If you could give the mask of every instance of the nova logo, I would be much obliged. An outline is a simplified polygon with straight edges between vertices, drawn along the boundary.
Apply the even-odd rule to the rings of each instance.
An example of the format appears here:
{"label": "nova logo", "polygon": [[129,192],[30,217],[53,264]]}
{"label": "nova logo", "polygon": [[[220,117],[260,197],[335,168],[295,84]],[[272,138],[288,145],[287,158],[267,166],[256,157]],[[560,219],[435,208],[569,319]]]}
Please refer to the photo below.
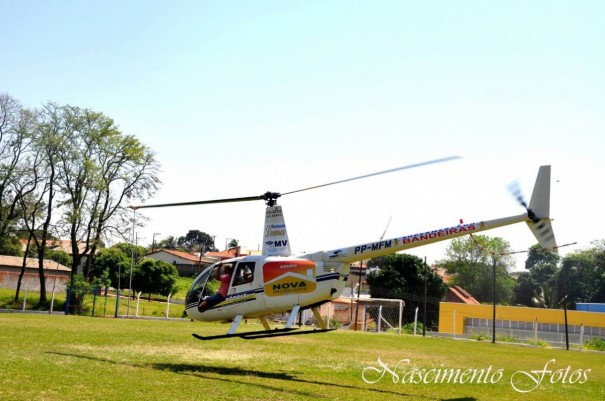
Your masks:
{"label": "nova logo", "polygon": [[306,290],[307,284],[303,281],[299,281],[301,282],[289,282],[278,284],[273,284],[273,291],[276,292],[283,291],[287,291],[289,292],[295,290]]}
{"label": "nova logo", "polygon": [[264,291],[267,296],[279,296],[309,293],[316,289],[315,263],[308,260],[289,260],[285,262],[268,262],[263,267],[263,271]]}

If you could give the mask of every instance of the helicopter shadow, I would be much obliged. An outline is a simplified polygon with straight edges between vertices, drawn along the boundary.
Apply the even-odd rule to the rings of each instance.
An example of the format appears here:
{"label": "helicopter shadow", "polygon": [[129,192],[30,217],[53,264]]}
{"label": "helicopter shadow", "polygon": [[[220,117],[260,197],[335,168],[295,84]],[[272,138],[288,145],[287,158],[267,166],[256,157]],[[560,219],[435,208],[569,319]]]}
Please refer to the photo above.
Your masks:
{"label": "helicopter shadow", "polygon": [[[237,368],[231,368],[216,366],[204,366],[189,364],[182,364],[169,363],[165,364],[156,364],[152,365],[155,369],[166,370],[179,374],[192,375],[207,378],[204,374],[234,375],[243,377],[252,376],[270,379],[289,381],[319,386],[324,390],[331,387],[386,395],[387,394],[405,397],[424,398],[428,400],[447,401],[432,397],[426,397],[408,394],[402,392],[392,391],[376,388],[361,387],[350,385],[346,385],[332,382],[307,380],[291,374],[267,372]],[[317,398],[329,398],[321,393],[294,391],[300,395],[311,396]],[[269,387],[275,391],[276,387],[245,382],[247,384],[262,387]],[[463,398],[458,400],[450,400],[453,401],[477,401],[473,398]],[[225,378],[217,379],[215,376],[210,378],[217,380],[233,381]],[[278,387],[277,389],[289,393],[293,393],[291,389],[286,391]],[[243,382],[237,381],[241,384]]]}
{"label": "helicopter shadow", "polygon": [[[182,363],[156,363],[148,364],[132,363],[125,361],[117,361],[106,358],[83,354],[62,352],[46,352],[52,355],[65,356],[122,366],[126,366],[143,369],[151,369],[172,372],[176,374],[185,375],[198,378],[234,384],[244,384],[266,390],[316,398],[329,398],[320,392],[286,389],[275,385],[239,380],[248,377],[252,377],[273,380],[288,381],[319,386],[323,391],[327,388],[339,388],[364,392],[372,394],[395,395],[405,397],[412,397],[419,398],[419,396],[400,392],[381,389],[335,383],[327,381],[321,381],[307,380],[288,373],[259,371],[259,370],[211,365],[202,365]],[[473,398],[464,398],[453,400],[443,400],[433,397],[420,397],[428,400],[443,401],[477,401]]]}

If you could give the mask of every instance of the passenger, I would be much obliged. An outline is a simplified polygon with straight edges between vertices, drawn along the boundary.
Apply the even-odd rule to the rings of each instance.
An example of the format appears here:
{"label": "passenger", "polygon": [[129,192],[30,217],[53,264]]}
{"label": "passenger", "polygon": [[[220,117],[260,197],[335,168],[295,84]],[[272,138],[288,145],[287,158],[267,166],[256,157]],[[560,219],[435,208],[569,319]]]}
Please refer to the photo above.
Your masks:
{"label": "passenger", "polygon": [[[215,273],[214,278],[218,281],[220,281],[220,285],[218,291],[213,295],[203,298],[200,302],[198,306],[199,312],[203,312],[222,302],[226,299],[228,291],[232,276],[233,266],[229,264],[222,265],[222,262],[219,262],[215,268]],[[223,274],[221,274],[221,265],[223,268]]]}

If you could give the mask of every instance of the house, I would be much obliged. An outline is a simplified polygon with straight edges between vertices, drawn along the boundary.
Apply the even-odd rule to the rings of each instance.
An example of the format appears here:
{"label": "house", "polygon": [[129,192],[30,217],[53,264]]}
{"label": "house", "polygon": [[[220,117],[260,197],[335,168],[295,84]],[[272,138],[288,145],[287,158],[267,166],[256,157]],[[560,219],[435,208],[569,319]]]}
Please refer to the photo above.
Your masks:
{"label": "house", "polygon": [[[50,292],[54,291],[64,291],[71,275],[71,268],[50,260],[44,260],[43,264],[44,266],[46,281],[46,291]],[[15,289],[17,288],[18,279],[23,265],[23,257],[0,255],[0,288]],[[36,291],[40,291],[40,283],[38,263],[38,259],[34,258],[26,258],[26,267],[21,286],[22,290],[26,289]]]}
{"label": "house", "polygon": [[215,258],[218,260],[224,260],[237,257],[244,256],[256,255],[260,255],[263,253],[258,250],[252,250],[238,246],[234,247],[221,251],[211,251],[206,253],[205,256],[211,258]]}
{"label": "house", "polygon": [[[48,239],[46,243],[46,249],[54,251],[63,251],[73,257],[73,252],[71,244],[72,244],[71,240],[60,240]],[[81,259],[77,269],[77,273],[82,274],[83,272],[83,268],[85,265],[89,256],[88,254],[82,256],[82,253],[86,251],[87,247],[86,243],[81,241],[77,241],[77,247],[78,251],[81,256]],[[23,252],[25,252],[27,245],[27,240],[23,239],[19,239],[21,243]],[[36,244],[32,241],[30,244],[30,248]]]}
{"label": "house", "polygon": [[[69,255],[73,255],[71,244],[71,240],[57,240],[49,239],[46,243],[47,249],[57,251],[61,250],[69,254]],[[78,247],[80,254],[86,250],[86,243],[79,241],[78,243]],[[23,239],[20,239],[21,244],[23,249],[24,253],[27,245],[27,240]],[[32,240],[30,247],[35,244]]]}
{"label": "house", "polygon": [[480,304],[474,297],[460,286],[455,285],[450,287],[449,286],[445,296],[445,302],[473,304],[477,305]]}
{"label": "house", "polygon": [[180,275],[189,277],[196,276],[204,270],[208,266],[218,261],[219,259],[213,257],[192,255],[185,252],[167,249],[160,249],[146,255],[147,258],[158,260],[173,264],[177,269]]}

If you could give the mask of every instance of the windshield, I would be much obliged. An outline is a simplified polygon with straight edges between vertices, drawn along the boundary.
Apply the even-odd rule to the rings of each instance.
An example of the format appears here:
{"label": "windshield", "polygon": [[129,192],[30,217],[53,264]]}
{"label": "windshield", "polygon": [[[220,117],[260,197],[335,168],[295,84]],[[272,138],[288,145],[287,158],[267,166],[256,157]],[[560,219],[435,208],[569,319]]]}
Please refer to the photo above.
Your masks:
{"label": "windshield", "polygon": [[214,264],[203,271],[194,281],[187,294],[186,298],[186,302],[187,306],[194,303],[197,305],[200,299],[206,296],[214,294],[214,290],[210,288],[207,284],[212,273],[214,268]]}

